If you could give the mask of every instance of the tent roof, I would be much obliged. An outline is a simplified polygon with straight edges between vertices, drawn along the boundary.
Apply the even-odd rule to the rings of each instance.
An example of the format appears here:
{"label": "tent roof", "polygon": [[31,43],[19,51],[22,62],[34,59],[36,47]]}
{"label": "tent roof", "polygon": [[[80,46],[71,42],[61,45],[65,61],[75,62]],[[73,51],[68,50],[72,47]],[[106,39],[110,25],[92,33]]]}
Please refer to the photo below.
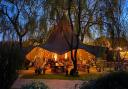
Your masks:
{"label": "tent roof", "polygon": [[[46,42],[42,47],[43,48],[49,51],[54,52],[58,54],[63,54],[69,51],[70,51],[70,46],[68,45],[72,43],[73,44],[72,46],[74,49],[77,42],[76,41],[76,34],[70,29],[70,25],[69,22],[65,16],[64,15],[58,25],[54,26],[53,30],[52,28],[53,31],[51,33],[49,38]],[[99,51],[99,50],[103,49],[103,47],[97,46],[86,45],[81,42],[79,42],[79,47],[80,49],[84,49],[89,52],[96,56],[96,57],[100,55],[98,53]],[[72,41],[73,38],[73,43]]]}
{"label": "tent roof", "polygon": [[[58,54],[62,54],[68,51],[69,51],[70,47],[69,44],[73,43],[73,49],[75,47],[76,43],[76,36],[74,32],[70,29],[70,25],[68,20],[67,19],[65,15],[61,18],[61,19],[58,25],[55,25],[53,28],[49,38],[46,42],[42,47],[47,50],[54,52]],[[72,36],[73,38],[73,42],[71,42],[72,40]]]}
{"label": "tent roof", "polygon": [[[48,40],[47,41],[42,47],[47,50],[50,51],[54,52],[58,54],[62,54],[68,51],[69,51],[70,47],[68,44],[68,41],[70,45],[71,43],[71,33],[67,31],[60,30],[59,27],[54,26],[56,27],[52,30],[54,30],[51,34]],[[76,39],[73,43],[73,48],[75,46],[76,42],[75,43]],[[73,37],[74,39],[74,36]]]}

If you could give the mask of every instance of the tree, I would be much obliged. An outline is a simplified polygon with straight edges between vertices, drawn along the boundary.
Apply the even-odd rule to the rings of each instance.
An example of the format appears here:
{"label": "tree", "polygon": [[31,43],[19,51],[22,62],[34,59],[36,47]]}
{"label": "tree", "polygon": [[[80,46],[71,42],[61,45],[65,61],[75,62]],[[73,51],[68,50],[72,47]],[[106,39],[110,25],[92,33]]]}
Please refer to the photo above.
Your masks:
{"label": "tree", "polygon": [[[123,19],[125,19],[127,18],[123,15],[127,15],[124,13],[124,8],[126,7],[124,7],[126,0],[108,0],[102,1],[103,0],[99,1],[98,5],[99,5],[100,14],[102,23],[102,28],[103,26],[105,30],[106,28],[106,33],[104,34],[108,34],[106,36],[112,40],[112,48],[115,48],[115,44],[118,43],[118,47],[120,44],[120,40],[121,42],[120,38],[121,38],[126,34],[124,34],[126,30],[126,28],[125,28],[123,23]],[[102,30],[103,32],[103,29]]]}
{"label": "tree", "polygon": [[[127,20],[126,16],[127,18],[126,10],[124,10],[126,6],[125,7],[125,3],[127,3],[127,1],[125,0],[105,0],[103,1],[101,0],[101,2],[99,2],[99,8],[101,12],[102,20],[103,25],[101,26],[104,26],[106,29],[107,27],[106,31],[107,35],[105,36],[111,40],[112,49],[114,49],[118,47],[122,46],[123,42],[122,44],[123,39],[127,39],[127,29],[126,25],[127,23],[126,18]],[[116,54],[115,53],[117,54],[117,57],[115,57],[116,59],[114,60],[118,61],[122,61],[119,59],[122,59],[118,56],[120,56],[119,53],[120,55],[120,50],[118,50],[112,54]],[[118,63],[117,65],[120,71],[121,69],[122,71],[121,65],[123,64]],[[108,54],[107,52],[108,57],[110,57],[109,52]],[[101,7],[102,5],[102,9]],[[110,51],[112,51],[111,49]],[[113,55],[111,55],[113,56],[115,55]],[[113,53],[110,53],[111,54]],[[106,27],[105,26],[106,25]]]}
{"label": "tree", "polygon": [[[11,23],[11,28],[12,26],[18,36],[20,46],[22,49],[22,44],[23,38],[29,30],[35,28],[35,24],[37,23],[34,23],[34,21],[32,17],[35,17],[31,15],[34,15],[30,12],[32,11],[27,11],[25,7],[26,7],[26,2],[27,4],[26,0],[21,1],[17,1],[10,0],[6,1],[1,1],[1,7],[0,9],[2,10],[0,10],[3,15],[7,17],[5,18],[8,20],[5,20],[9,23]],[[10,11],[11,9],[11,13]],[[31,23],[31,27],[30,25]]]}

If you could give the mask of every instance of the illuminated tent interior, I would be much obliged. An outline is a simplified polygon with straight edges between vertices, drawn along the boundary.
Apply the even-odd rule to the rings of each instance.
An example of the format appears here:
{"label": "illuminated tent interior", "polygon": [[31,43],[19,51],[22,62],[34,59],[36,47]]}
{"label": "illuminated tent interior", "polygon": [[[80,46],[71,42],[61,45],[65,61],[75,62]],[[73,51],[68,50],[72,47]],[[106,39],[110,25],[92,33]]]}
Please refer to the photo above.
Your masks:
{"label": "illuminated tent interior", "polygon": [[[70,51],[65,53],[65,54],[60,55],[56,53],[48,51],[44,49],[39,47],[36,47],[30,51],[26,56],[26,57],[29,61],[33,61],[37,58],[40,58],[40,60],[44,61],[44,59],[54,59],[55,61],[58,60],[63,60],[70,59],[71,61]],[[86,51],[82,49],[78,49],[78,51],[77,56],[79,60],[90,60],[95,58],[95,56]]]}
{"label": "illuminated tent interior", "polygon": [[[32,49],[26,56],[27,59],[31,62],[36,62],[36,65],[40,67],[43,65],[44,65],[48,62],[49,58],[50,60],[54,60],[54,62],[58,62],[60,66],[65,66],[63,65],[66,63],[68,63],[68,65],[72,66],[72,63],[70,51],[65,53],[61,55],[57,54],[58,53],[51,52],[39,47],[36,47]],[[80,64],[81,66],[86,64],[87,63],[89,62],[87,61],[91,61],[96,58],[95,57],[95,56],[86,51],[82,49],[78,49],[77,56],[77,60],[78,58],[77,64]],[[60,62],[62,62],[61,65],[60,64]],[[33,67],[35,67],[34,65]],[[48,69],[50,69],[49,67]]]}

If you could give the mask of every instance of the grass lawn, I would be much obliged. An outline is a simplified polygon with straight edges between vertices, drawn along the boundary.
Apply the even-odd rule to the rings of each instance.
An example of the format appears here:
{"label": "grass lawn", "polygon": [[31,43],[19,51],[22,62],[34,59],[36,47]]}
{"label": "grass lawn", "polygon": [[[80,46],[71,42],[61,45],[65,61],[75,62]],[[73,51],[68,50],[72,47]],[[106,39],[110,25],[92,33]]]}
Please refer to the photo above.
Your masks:
{"label": "grass lawn", "polygon": [[77,76],[74,77],[69,75],[70,76],[66,76],[63,74],[52,74],[38,75],[31,75],[33,74],[29,75],[31,74],[27,75],[24,75],[20,78],[29,79],[58,79],[62,80],[60,79],[65,80],[94,80],[105,75],[104,73],[88,73],[90,74],[85,74]]}

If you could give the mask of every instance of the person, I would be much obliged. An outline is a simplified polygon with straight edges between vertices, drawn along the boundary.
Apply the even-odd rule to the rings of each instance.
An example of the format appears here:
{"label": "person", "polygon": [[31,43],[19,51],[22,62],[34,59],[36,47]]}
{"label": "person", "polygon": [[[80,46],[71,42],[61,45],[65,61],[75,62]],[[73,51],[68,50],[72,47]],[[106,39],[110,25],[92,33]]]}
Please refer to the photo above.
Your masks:
{"label": "person", "polygon": [[25,60],[25,66],[27,71],[29,69],[29,65],[31,62],[27,60]]}
{"label": "person", "polygon": [[42,68],[40,66],[38,69],[38,74],[39,76],[42,72]]}
{"label": "person", "polygon": [[43,74],[45,74],[46,70],[46,68],[44,64],[43,70]]}
{"label": "person", "polygon": [[87,64],[86,63],[87,73],[90,73],[90,66],[91,65]]}
{"label": "person", "polygon": [[34,61],[35,73],[36,74],[38,75],[41,74],[42,70],[39,64],[39,57],[36,57]]}
{"label": "person", "polygon": [[68,76],[68,66],[66,62],[64,66],[65,68],[66,76]]}
{"label": "person", "polygon": [[47,62],[45,58],[44,61],[44,62],[42,66],[43,74],[45,74]]}
{"label": "person", "polygon": [[90,73],[90,63],[91,63],[89,59],[86,63],[87,73]]}
{"label": "person", "polygon": [[94,64],[95,66],[96,64],[96,59],[94,57],[92,60]]}

